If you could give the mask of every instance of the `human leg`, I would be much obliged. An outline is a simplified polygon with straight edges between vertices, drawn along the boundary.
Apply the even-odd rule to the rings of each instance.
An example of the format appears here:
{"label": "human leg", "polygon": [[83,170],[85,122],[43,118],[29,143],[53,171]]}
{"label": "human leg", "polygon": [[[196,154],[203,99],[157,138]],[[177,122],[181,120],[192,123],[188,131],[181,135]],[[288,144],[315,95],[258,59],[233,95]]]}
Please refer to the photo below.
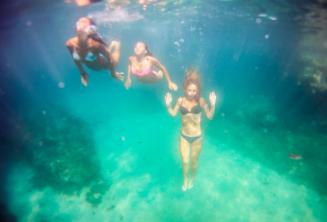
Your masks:
{"label": "human leg", "polygon": [[186,191],[187,187],[189,171],[190,160],[189,155],[190,157],[190,145],[181,135],[180,140],[180,148],[179,146],[182,163],[183,173],[183,180],[182,191]]}
{"label": "human leg", "polygon": [[202,144],[203,140],[201,136],[200,138],[196,139],[191,145],[191,177],[188,184],[188,187],[190,190],[193,186],[193,181],[195,177],[197,169],[198,161],[200,153],[202,149]]}

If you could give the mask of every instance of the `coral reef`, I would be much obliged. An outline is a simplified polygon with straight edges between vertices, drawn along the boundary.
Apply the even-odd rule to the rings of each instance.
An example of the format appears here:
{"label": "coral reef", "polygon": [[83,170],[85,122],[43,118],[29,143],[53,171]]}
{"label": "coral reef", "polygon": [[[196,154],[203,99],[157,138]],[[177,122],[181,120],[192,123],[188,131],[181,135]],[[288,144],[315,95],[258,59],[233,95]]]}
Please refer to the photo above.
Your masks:
{"label": "coral reef", "polygon": [[322,0],[318,2],[321,4],[314,4],[306,6],[306,13],[300,18],[296,18],[299,20],[303,35],[298,47],[299,55],[299,59],[304,66],[303,70],[299,75],[299,81],[310,87],[313,93],[327,91],[327,64],[326,60],[327,52],[327,28],[327,11],[323,4],[327,2]]}
{"label": "coral reef", "polygon": [[303,55],[305,56],[302,56],[302,59],[306,65],[305,66],[301,76],[300,77],[300,81],[303,82],[307,82],[309,86],[313,89],[313,92],[318,91],[322,92],[327,90],[327,63],[323,61],[325,57],[311,55],[311,56],[307,55]]}
{"label": "coral reef", "polygon": [[21,158],[33,168],[35,173],[33,184],[38,188],[42,188],[48,186],[59,192],[67,194],[80,194],[82,189],[90,187],[89,193],[86,199],[92,204],[96,205],[101,202],[102,195],[108,190],[109,184],[103,181],[101,174],[91,130],[84,122],[64,111],[59,109],[52,108],[51,110],[40,114],[31,114],[25,119],[24,126],[20,129],[18,137],[20,141],[23,152]]}

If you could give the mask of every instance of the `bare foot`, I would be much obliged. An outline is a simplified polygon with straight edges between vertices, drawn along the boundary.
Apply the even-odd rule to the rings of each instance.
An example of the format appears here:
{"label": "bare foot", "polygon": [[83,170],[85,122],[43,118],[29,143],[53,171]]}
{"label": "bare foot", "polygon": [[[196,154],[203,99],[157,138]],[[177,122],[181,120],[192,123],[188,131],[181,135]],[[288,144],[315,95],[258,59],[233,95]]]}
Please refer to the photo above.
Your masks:
{"label": "bare foot", "polygon": [[188,179],[184,180],[183,184],[181,189],[182,189],[183,192],[187,191],[188,187],[188,180],[186,180]]}
{"label": "bare foot", "polygon": [[124,79],[124,73],[122,72],[116,72],[114,76],[115,78],[121,81],[125,80]]}
{"label": "bare foot", "polygon": [[82,86],[83,84],[86,88],[88,85],[88,75],[86,74],[82,74],[81,76],[81,80]]}
{"label": "bare foot", "polygon": [[187,188],[188,189],[192,189],[193,187],[193,179],[191,179],[188,181]]}
{"label": "bare foot", "polygon": [[182,189],[183,192],[187,191],[187,189],[188,189],[186,184],[183,184],[181,189]]}

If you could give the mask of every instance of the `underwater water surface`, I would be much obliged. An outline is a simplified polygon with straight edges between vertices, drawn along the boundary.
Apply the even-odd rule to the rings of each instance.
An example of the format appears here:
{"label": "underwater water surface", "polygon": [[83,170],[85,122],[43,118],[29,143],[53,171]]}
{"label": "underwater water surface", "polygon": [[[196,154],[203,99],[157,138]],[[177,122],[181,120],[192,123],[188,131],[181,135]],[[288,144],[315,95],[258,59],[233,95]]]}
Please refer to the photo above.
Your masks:
{"label": "underwater water surface", "polygon": [[[152,221],[305,221],[327,221],[327,93],[327,2],[323,0],[311,1],[235,0],[177,1],[100,1],[80,7],[73,1],[47,1],[29,0],[4,3],[0,22],[1,52],[0,80],[1,128],[1,173],[0,200],[2,221]],[[121,57],[117,70],[127,73],[128,57],[133,54],[135,42],[144,41],[153,53],[165,66],[179,87],[178,92],[172,92],[174,98],[182,95],[185,71],[190,67],[197,67],[201,72],[202,96],[208,100],[209,92],[215,91],[219,97],[215,117],[210,121],[203,117],[204,144],[193,189],[182,192],[182,167],[178,147],[181,121],[179,115],[173,119],[166,110],[164,96],[168,89],[164,80],[154,84],[142,84],[134,79],[132,88],[126,90],[122,82],[112,78],[107,71],[89,71],[89,86],[81,85],[79,73],[65,45],[66,40],[75,35],[75,23],[82,16],[92,17],[105,40],[119,40],[121,44]]]}

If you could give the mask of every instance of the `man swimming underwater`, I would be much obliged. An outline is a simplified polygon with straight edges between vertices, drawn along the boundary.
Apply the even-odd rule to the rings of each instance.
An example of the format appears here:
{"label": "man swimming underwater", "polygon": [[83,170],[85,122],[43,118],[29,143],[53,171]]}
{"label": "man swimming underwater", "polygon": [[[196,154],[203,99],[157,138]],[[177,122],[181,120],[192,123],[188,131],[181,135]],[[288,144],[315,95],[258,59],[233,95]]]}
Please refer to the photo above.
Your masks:
{"label": "man swimming underwater", "polygon": [[112,41],[108,46],[101,37],[96,31],[96,25],[91,19],[86,17],[82,17],[77,21],[76,26],[76,30],[77,36],[69,39],[66,43],[66,45],[73,58],[74,62],[79,70],[81,78],[81,82],[84,86],[88,86],[88,75],[83,66],[84,65],[93,70],[102,70],[106,69],[110,71],[111,75],[116,79],[123,80],[123,74],[115,71],[115,67],[116,67],[119,61],[120,57],[120,42],[116,41]]}

